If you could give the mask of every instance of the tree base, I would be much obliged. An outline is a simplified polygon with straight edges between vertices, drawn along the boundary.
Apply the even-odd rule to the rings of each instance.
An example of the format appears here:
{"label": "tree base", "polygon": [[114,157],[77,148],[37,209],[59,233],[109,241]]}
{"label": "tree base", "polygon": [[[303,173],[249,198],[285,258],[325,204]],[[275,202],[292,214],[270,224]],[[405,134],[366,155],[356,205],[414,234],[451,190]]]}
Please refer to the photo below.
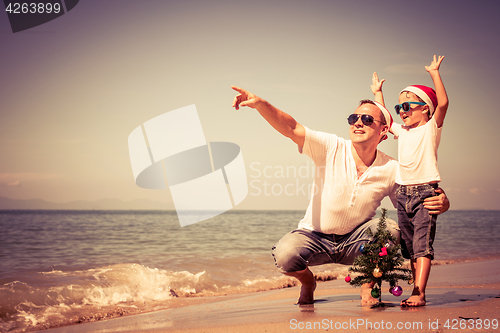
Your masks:
{"label": "tree base", "polygon": [[380,301],[375,304],[371,305],[370,309],[379,308],[389,307],[393,307],[395,306],[390,303],[385,303]]}

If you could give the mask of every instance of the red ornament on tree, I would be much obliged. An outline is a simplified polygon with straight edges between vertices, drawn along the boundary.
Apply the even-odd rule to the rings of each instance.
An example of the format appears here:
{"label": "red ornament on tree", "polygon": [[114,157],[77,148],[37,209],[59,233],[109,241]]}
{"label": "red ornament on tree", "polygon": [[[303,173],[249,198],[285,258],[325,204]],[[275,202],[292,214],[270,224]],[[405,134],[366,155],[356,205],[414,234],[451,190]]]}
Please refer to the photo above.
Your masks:
{"label": "red ornament on tree", "polygon": [[380,251],[379,256],[384,256],[388,255],[387,249],[386,247],[382,247],[381,249],[381,253]]}

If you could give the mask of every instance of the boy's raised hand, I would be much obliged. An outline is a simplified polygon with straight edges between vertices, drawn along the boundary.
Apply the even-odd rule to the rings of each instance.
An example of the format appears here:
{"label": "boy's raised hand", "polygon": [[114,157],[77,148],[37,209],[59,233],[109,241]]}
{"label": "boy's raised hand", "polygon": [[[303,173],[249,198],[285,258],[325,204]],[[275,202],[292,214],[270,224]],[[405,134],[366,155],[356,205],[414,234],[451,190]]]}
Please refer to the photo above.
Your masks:
{"label": "boy's raised hand", "polygon": [[371,89],[373,94],[376,95],[377,93],[382,91],[382,86],[385,79],[383,79],[380,81],[376,72],[374,72],[372,78],[372,82]]}
{"label": "boy's raised hand", "polygon": [[439,56],[436,60],[436,55],[434,55],[433,60],[429,66],[425,66],[426,71],[429,73],[433,81],[436,93],[437,101],[437,105],[433,116],[439,129],[441,127],[442,127],[444,120],[448,107],[448,99],[446,91],[440,75],[439,68],[444,57],[445,56]]}
{"label": "boy's raised hand", "polygon": [[429,66],[425,66],[426,71],[430,72],[436,70],[434,71],[438,71],[441,63],[445,56],[439,56],[437,60],[436,57],[436,55],[434,55],[433,60]]}
{"label": "boy's raised hand", "polygon": [[374,72],[372,78],[372,83],[371,88],[372,92],[374,95],[374,100],[380,103],[385,106],[382,90],[382,85],[385,80],[386,79],[379,80],[378,76],[376,72]]}

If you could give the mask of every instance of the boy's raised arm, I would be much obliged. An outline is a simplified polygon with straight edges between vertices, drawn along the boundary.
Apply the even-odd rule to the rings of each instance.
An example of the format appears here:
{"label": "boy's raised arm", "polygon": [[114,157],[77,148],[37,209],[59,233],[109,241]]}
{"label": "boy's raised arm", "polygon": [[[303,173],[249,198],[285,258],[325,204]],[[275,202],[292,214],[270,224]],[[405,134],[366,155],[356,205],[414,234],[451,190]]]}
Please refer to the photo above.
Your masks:
{"label": "boy's raised arm", "polygon": [[[385,104],[382,91],[382,86],[385,81],[385,79],[379,80],[378,76],[376,72],[374,72],[372,78],[372,85],[370,86],[373,94],[374,94],[374,100],[379,103],[383,105],[385,108]],[[389,129],[389,133],[394,134],[394,133],[391,126]]]}
{"label": "boy's raised arm", "polygon": [[257,110],[268,123],[280,133],[286,137],[290,138],[293,141],[302,149],[305,141],[305,128],[290,115],[278,109],[263,99],[241,88],[232,85],[232,89],[240,93],[234,98],[232,106],[238,111],[240,106],[246,106]]}
{"label": "boy's raised arm", "polygon": [[385,104],[382,91],[382,86],[385,79],[383,79],[380,81],[376,72],[374,72],[372,78],[372,85],[370,86],[373,94],[374,94],[374,100],[385,106]]}
{"label": "boy's raised arm", "polygon": [[433,116],[434,116],[438,127],[442,127],[444,120],[448,107],[448,97],[443,83],[439,72],[439,68],[445,56],[439,56],[437,59],[435,54],[433,60],[429,66],[425,66],[426,71],[430,74],[433,81],[436,93],[438,105],[437,106]]}

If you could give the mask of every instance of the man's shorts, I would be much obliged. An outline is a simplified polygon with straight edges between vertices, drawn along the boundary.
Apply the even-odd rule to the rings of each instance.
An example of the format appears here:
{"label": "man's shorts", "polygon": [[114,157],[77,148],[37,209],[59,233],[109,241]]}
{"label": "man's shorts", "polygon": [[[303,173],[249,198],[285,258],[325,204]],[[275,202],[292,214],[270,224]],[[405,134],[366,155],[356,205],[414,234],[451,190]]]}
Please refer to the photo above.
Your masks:
{"label": "man's shorts", "polygon": [[[287,273],[301,271],[311,266],[335,263],[347,265],[352,265],[355,258],[361,254],[360,250],[360,246],[373,240],[366,233],[367,229],[371,229],[374,234],[378,226],[379,218],[364,223],[348,234],[344,235],[325,234],[304,229],[298,229],[291,232],[282,237],[272,249],[272,253],[275,260],[275,263],[282,273]],[[391,219],[386,219],[387,228],[395,238],[399,241],[399,229],[397,223]]]}

